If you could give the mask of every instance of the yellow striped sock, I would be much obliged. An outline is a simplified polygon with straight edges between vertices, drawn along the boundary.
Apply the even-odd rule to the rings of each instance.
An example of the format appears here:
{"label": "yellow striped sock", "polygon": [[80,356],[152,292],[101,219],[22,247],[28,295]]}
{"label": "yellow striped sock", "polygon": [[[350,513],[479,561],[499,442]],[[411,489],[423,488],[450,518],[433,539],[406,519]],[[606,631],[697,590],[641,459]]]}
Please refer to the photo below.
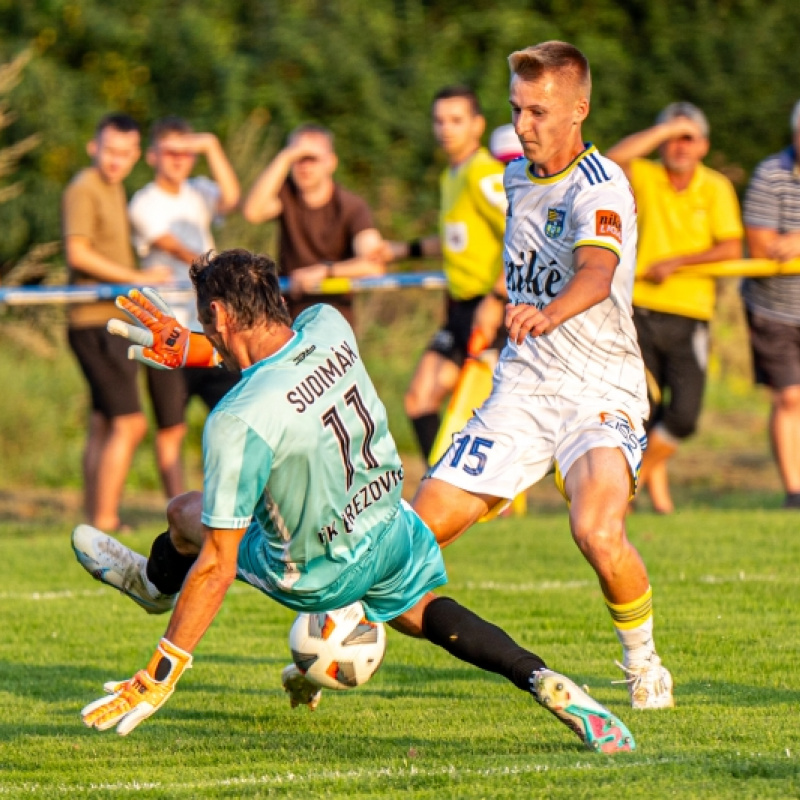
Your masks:
{"label": "yellow striped sock", "polygon": [[615,604],[606,599],[605,601],[615,627],[621,630],[629,630],[641,626],[652,618],[652,590],[649,586],[647,591],[639,598],[631,602],[620,604]]}

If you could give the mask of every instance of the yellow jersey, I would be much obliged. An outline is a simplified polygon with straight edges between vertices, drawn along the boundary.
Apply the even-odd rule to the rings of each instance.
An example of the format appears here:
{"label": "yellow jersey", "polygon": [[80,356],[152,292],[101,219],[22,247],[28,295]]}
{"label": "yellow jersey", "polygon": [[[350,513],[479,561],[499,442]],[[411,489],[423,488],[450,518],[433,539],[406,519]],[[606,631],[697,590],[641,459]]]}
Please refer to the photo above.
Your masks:
{"label": "yellow jersey", "polygon": [[670,182],[664,167],[660,162],[646,159],[633,159],[630,180],[638,208],[638,249],[636,275],[633,292],[633,306],[709,321],[713,315],[716,296],[715,279],[691,274],[688,270],[675,272],[659,285],[638,278],[653,264],[664,259],[701,252],[724,240],[741,239],[743,235],[738,199],[730,181],[720,173],[701,164],[697,168],[688,187],[677,192]]}
{"label": "yellow jersey", "polygon": [[447,168],[440,178],[441,200],[440,230],[443,254],[443,268],[450,296],[458,301],[488,294],[503,269],[503,239],[507,204],[503,182],[504,165],[492,157],[486,148],[480,148],[473,156],[456,168]]}

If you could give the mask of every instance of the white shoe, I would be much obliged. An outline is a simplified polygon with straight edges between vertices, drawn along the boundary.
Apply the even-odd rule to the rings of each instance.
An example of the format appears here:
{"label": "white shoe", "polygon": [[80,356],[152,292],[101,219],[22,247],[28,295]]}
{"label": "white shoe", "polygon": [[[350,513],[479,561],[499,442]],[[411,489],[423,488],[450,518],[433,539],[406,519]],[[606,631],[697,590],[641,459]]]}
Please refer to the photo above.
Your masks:
{"label": "white shoe", "polygon": [[632,708],[639,709],[661,709],[674,707],[673,686],[673,680],[671,674],[661,663],[659,656],[653,653],[647,663],[642,665],[625,665],[615,661],[617,665],[625,674],[625,680],[613,682],[627,684]]}
{"label": "white shoe", "polygon": [[72,546],[79,563],[96,579],[119,590],[151,614],[165,613],[174,607],[177,595],[165,595],[158,592],[146,577],[147,558],[125,546],[112,537],[89,525],[81,524],[74,529],[72,536]]}
{"label": "white shoe", "polygon": [[293,662],[282,670],[281,679],[284,690],[289,696],[291,709],[301,705],[307,705],[311,711],[315,710],[320,702],[322,689],[307,679]]}
{"label": "white shoe", "polygon": [[531,692],[535,700],[553,714],[563,723],[578,735],[588,749],[609,754],[636,750],[634,738],[624,723],[565,676],[548,669],[534,671],[530,678]]}

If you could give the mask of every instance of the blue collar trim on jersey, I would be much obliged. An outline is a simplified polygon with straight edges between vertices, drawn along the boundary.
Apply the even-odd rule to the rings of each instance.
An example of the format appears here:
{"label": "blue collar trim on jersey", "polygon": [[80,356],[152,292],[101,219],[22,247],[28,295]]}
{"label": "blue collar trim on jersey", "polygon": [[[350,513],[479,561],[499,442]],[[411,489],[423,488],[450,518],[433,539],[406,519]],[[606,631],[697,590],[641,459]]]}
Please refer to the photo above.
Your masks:
{"label": "blue collar trim on jersey", "polygon": [[[597,149],[590,141],[583,144],[585,149],[580,153],[562,170],[552,175],[544,177],[538,176],[533,173],[533,163],[530,163],[526,170],[526,174],[532,182],[539,184],[547,184],[556,182],[560,180],[572,171],[585,159],[598,153]],[[608,177],[600,167],[600,172],[607,181]],[[597,172],[597,163],[592,168],[592,173]]]}

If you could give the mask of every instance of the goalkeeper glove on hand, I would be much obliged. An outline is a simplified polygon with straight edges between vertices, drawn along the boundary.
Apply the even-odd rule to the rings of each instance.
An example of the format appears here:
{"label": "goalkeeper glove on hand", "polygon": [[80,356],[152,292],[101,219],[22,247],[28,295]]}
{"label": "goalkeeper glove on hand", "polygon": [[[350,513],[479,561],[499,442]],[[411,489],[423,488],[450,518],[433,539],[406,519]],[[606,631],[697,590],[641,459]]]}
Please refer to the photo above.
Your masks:
{"label": "goalkeeper glove on hand", "polygon": [[107,328],[110,333],[126,338],[135,343],[128,350],[129,357],[156,369],[173,369],[186,366],[207,367],[216,366],[221,361],[209,340],[201,334],[192,333],[176,320],[170,307],[153,288],[146,287],[141,290],[132,289],[127,297],[118,297],[115,304],[134,321],[133,325],[114,318],[107,323]]}
{"label": "goalkeeper glove on hand", "polygon": [[81,714],[84,724],[100,731],[106,730],[116,725],[117,734],[127,735],[141,722],[157,711],[170,697],[179,678],[192,665],[192,655],[178,648],[166,639],[162,638],[146,669],[138,672],[130,680],[113,685],[105,684],[106,691],[113,688],[115,692],[95,701],[82,709]]}

